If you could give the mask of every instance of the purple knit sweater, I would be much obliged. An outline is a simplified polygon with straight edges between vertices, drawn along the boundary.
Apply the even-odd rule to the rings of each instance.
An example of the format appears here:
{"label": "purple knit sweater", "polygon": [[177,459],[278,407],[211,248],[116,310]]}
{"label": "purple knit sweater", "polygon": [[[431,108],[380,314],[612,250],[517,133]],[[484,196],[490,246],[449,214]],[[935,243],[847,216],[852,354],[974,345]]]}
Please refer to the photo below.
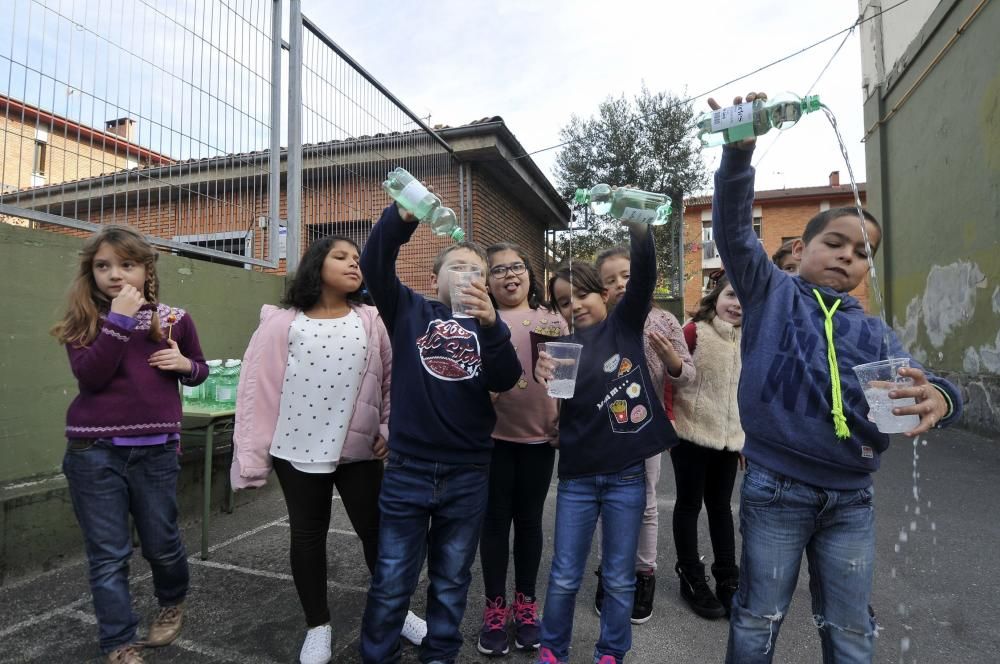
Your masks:
{"label": "purple knit sweater", "polygon": [[[87,347],[66,346],[72,371],[78,382],[80,392],[70,405],[67,414],[66,434],[68,438],[105,438],[179,432],[181,427],[181,402],[178,387],[178,380],[187,385],[198,385],[207,378],[208,372],[193,321],[186,311],[160,304],[157,310],[165,339],[155,343],[147,337],[154,305],[144,305],[135,317],[135,325],[131,330],[106,318],[96,338]],[[175,319],[170,337],[178,344],[180,352],[192,362],[192,373],[187,376],[150,367],[147,360],[154,352],[168,348],[166,339],[171,315]]]}

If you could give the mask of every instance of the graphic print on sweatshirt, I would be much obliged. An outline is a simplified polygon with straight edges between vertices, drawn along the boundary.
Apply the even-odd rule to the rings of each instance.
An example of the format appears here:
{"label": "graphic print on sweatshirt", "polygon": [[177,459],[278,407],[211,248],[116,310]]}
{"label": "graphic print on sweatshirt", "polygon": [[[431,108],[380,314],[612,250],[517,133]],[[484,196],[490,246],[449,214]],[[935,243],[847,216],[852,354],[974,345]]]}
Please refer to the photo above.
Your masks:
{"label": "graphic print on sweatshirt", "polygon": [[616,354],[607,360],[604,365],[605,372],[613,376],[606,384],[606,396],[596,405],[598,409],[607,408],[612,431],[616,433],[636,433],[646,426],[652,419],[652,414],[648,391],[640,368],[634,365],[630,358],[621,358]]}
{"label": "graphic print on sweatshirt", "polygon": [[425,334],[417,339],[416,344],[423,366],[434,377],[448,381],[459,381],[473,378],[481,372],[482,363],[478,338],[474,332],[465,328],[453,320],[434,319],[429,323]]}

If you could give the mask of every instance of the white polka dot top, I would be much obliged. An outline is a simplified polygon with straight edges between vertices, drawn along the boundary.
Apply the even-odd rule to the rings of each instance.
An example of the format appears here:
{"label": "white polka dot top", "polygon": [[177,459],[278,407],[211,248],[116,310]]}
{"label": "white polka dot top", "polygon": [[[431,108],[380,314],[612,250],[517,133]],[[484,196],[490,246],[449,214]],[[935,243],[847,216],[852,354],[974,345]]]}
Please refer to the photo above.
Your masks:
{"label": "white polka dot top", "polygon": [[300,471],[314,473],[333,472],[336,468],[347,434],[366,364],[367,340],[360,315],[352,311],[345,316],[335,319],[311,319],[300,311],[291,324],[288,339],[288,359],[282,386],[278,422],[270,449],[271,455],[289,461]]}

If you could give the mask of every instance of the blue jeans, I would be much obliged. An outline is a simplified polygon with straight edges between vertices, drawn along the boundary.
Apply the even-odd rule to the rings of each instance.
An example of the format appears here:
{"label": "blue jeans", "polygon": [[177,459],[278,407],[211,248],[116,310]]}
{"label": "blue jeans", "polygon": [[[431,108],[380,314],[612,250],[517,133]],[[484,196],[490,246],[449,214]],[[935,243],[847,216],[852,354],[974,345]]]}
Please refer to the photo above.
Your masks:
{"label": "blue jeans", "polygon": [[772,662],[778,633],[796,586],[803,550],[807,556],[814,620],[820,635],[825,664],[869,663],[873,660],[876,623],[870,605],[873,576],[875,535],[873,488],[843,491],[814,487],[779,475],[754,464],[746,471],[741,492],[740,517],[743,544],[740,587],[733,601],[726,663],[752,664]]}
{"label": "blue jeans", "polygon": [[113,446],[109,440],[71,439],[68,443],[63,465],[75,514],[83,534],[89,566],[89,579],[98,626],[100,649],[106,653],[135,640],[139,618],[132,609],[129,587],[129,561],[132,551],[129,517],[131,512],[141,543],[142,554],[151,566],[155,594],[161,606],[174,606],[183,601],[188,591],[189,573],[185,550],[177,524],[176,486],[179,471],[178,442],[148,446]]}
{"label": "blue jeans", "polygon": [[425,556],[428,568],[427,619],[428,633],[420,648],[420,661],[450,663],[456,659],[463,641],[460,629],[471,579],[470,569],[474,560],[488,495],[489,464],[449,464],[432,462],[390,453],[378,502],[381,515],[379,538],[379,556],[369,591],[362,623],[360,646],[362,661],[368,664],[384,664],[400,661],[399,637]]}
{"label": "blue jeans", "polygon": [[542,621],[541,646],[549,648],[560,661],[568,660],[576,599],[585,569],[598,516],[602,519],[601,572],[605,593],[600,619],[600,633],[594,654],[595,663],[602,655],[612,655],[619,663],[631,647],[631,622],[635,585],[635,561],[639,534],[646,502],[645,465],[639,463],[620,472],[579,478],[560,480],[558,487],[554,550]]}

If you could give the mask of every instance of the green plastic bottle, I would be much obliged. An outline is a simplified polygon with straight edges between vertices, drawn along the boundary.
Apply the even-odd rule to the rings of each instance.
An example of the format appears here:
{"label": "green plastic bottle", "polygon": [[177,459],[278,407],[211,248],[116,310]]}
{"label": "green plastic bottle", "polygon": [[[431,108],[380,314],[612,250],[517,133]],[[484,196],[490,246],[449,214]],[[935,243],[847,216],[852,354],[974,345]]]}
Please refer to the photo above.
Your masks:
{"label": "green plastic bottle", "polygon": [[803,115],[821,109],[821,103],[817,95],[808,96],[803,99],[792,93],[782,93],[769,100],[758,100],[703,113],[697,120],[698,137],[704,147],[715,147],[762,135],[774,128],[781,130],[794,126]]}
{"label": "green plastic bottle", "polygon": [[417,217],[420,222],[427,224],[435,235],[452,238],[456,243],[464,240],[465,234],[461,228],[453,209],[444,206],[439,198],[425,187],[422,183],[403,168],[398,167],[389,173],[383,184],[384,190],[402,207]]}
{"label": "green plastic bottle", "polygon": [[612,189],[608,184],[597,184],[589,190],[577,189],[575,195],[575,202],[582,205],[589,204],[594,213],[600,215],[609,215],[615,218],[633,222],[639,222],[656,226],[668,223],[671,210],[671,202],[667,195],[622,187]]}
{"label": "green plastic bottle", "polygon": [[216,384],[219,379],[222,368],[222,359],[216,359],[214,360],[208,360],[206,363],[209,368],[209,375],[205,382],[200,386],[203,388],[202,397],[200,404],[206,408],[215,409],[221,408],[216,401]]}

